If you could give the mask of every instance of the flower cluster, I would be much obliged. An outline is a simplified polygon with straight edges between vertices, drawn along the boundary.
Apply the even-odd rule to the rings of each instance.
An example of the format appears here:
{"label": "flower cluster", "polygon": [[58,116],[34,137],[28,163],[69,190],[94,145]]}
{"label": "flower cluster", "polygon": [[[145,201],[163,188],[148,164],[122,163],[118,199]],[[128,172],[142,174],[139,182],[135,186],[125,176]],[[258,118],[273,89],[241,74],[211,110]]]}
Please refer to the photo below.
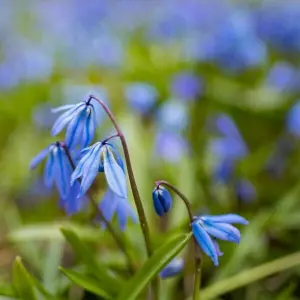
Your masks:
{"label": "flower cluster", "polygon": [[52,144],[38,154],[31,162],[31,169],[35,168],[42,160],[48,157],[44,170],[44,179],[46,187],[51,188],[54,182],[59,192],[61,201],[60,202],[69,214],[75,213],[81,210],[85,205],[88,191],[98,174],[99,173],[104,173],[108,185],[108,189],[99,205],[99,209],[107,221],[111,221],[114,214],[118,215],[120,227],[123,231],[129,217],[135,222],[137,221],[135,214],[128,201],[125,170],[122,158],[116,147],[106,140],[101,142],[97,142],[93,145],[89,146],[94,138],[97,123],[95,107],[90,96],[87,100],[73,105],[65,105],[52,110],[54,113],[59,112],[63,112],[58,118],[54,124],[52,130],[52,135],[57,135],[66,127],[66,137],[64,142],[57,142]]}

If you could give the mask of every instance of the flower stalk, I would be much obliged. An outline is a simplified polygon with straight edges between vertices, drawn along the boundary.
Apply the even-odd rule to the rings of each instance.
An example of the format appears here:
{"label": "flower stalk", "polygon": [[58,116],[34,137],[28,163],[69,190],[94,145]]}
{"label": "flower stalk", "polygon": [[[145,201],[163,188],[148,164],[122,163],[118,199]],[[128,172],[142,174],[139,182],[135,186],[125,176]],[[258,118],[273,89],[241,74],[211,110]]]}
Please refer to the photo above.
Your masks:
{"label": "flower stalk", "polygon": [[[99,208],[96,201],[88,191],[88,198],[90,202],[95,210],[95,212],[103,222],[115,241],[118,246],[120,249],[124,254],[126,258],[128,266],[128,268],[131,274],[134,274],[136,270],[136,267],[131,257],[126,248],[126,246],[124,242],[117,232],[115,230],[112,225],[109,221],[107,221],[102,212]],[[66,154],[73,169],[74,170],[75,169],[75,165],[71,156],[68,148],[64,144],[64,149]]]}
{"label": "flower stalk", "polygon": [[[195,239],[194,240],[194,254],[195,260],[194,281],[193,296],[193,300],[198,300],[199,298],[200,293],[201,277],[201,255]],[[187,197],[182,193],[174,186],[168,182],[163,180],[160,180],[155,182],[156,187],[163,186],[167,187],[170,189],[181,198],[185,205],[189,216],[190,222],[190,227],[192,223],[194,218],[193,216],[192,209],[191,205]]]}

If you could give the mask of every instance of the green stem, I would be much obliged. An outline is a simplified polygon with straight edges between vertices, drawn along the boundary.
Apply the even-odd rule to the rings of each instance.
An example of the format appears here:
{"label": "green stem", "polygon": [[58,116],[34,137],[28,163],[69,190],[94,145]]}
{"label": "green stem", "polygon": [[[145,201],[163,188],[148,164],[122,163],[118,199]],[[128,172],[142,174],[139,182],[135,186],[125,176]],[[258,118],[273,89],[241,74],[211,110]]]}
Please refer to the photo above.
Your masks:
{"label": "green stem", "polygon": [[[102,107],[108,116],[115,128],[120,139],[122,146],[124,154],[129,179],[133,196],[137,210],[140,224],[142,231],[146,248],[148,258],[152,255],[153,251],[151,243],[150,236],[149,228],[147,220],[142,202],[140,197],[135,178],[133,171],[129,152],[126,140],[124,135],[115,118],[113,114],[106,104],[101,100],[90,94],[90,99],[93,99],[99,103]],[[154,295],[155,299],[159,300],[159,279],[160,278],[156,277],[153,282]]]}
{"label": "green stem", "polygon": [[[123,240],[118,234],[115,230],[110,222],[106,220],[102,212],[99,208],[96,201],[95,200],[89,192],[88,193],[88,198],[90,201],[96,213],[99,217],[101,221],[103,221],[106,227],[112,236],[116,243],[120,249],[124,254],[127,260],[128,266],[130,273],[134,274],[136,270],[136,267],[134,263],[131,258],[130,254],[128,253],[127,249]],[[63,147],[70,163],[74,171],[75,165],[68,149],[64,144]]]}
{"label": "green stem", "polygon": [[195,264],[195,270],[194,283],[193,300],[199,300],[200,293],[201,279],[201,259],[195,254],[196,255]]}
{"label": "green stem", "polygon": [[[201,257],[198,245],[197,244],[195,238],[194,240],[194,248],[195,266],[194,285],[193,300],[199,300],[201,281]],[[190,220],[190,224],[192,224],[193,220],[193,216],[192,209],[191,205],[187,197],[182,193],[174,186],[166,181],[162,180],[160,180],[155,182],[155,183],[157,187],[161,185],[165,186],[169,188],[179,196],[183,201],[185,205],[189,215]]]}

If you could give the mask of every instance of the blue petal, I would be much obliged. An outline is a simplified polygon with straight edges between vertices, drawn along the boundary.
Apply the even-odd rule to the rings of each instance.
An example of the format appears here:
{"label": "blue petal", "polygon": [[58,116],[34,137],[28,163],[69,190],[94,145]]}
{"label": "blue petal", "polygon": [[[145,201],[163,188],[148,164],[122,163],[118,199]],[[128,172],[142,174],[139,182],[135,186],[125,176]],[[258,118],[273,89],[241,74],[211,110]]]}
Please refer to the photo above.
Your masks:
{"label": "blue petal", "polygon": [[75,146],[79,145],[80,141],[81,141],[84,124],[86,114],[86,110],[84,106],[76,111],[77,112],[73,114],[72,119],[69,123],[68,127],[67,128],[65,141],[67,146],[69,149],[74,147]]}
{"label": "blue petal", "polygon": [[199,223],[198,220],[197,220],[192,223],[192,230],[194,237],[196,240],[199,246],[203,251],[206,254],[211,258],[215,266],[218,266],[218,256],[214,245],[211,238],[210,237],[204,229]]}
{"label": "blue petal", "polygon": [[226,214],[222,215],[217,215],[211,216],[207,215],[201,216],[201,219],[206,220],[212,222],[220,223],[239,224],[247,225],[250,223],[244,218],[236,214]]}
{"label": "blue petal", "polygon": [[131,218],[134,223],[137,223],[137,219],[136,215],[134,211],[130,205],[127,199],[123,198],[118,198],[118,203],[116,211],[116,213],[118,217],[119,222],[119,226],[122,231],[124,231],[127,223],[127,219],[130,218]]}
{"label": "blue petal", "polygon": [[52,128],[51,134],[54,136],[61,132],[72,119],[77,110],[81,107],[86,105],[83,103],[81,103],[74,106],[74,107],[69,110],[65,112],[57,119]]}
{"label": "blue petal", "polygon": [[216,252],[218,256],[223,256],[223,252],[220,251],[220,248],[218,242],[214,239],[212,239]]}
{"label": "blue petal", "polygon": [[162,279],[164,279],[178,275],[181,271],[182,272],[184,266],[184,262],[182,258],[175,258],[159,273],[161,274],[159,274]]}
{"label": "blue petal", "polygon": [[94,137],[95,133],[96,126],[96,122],[95,111],[93,106],[89,106],[90,110],[85,120],[85,123],[83,129],[83,134],[81,142],[81,147],[83,148],[88,146],[92,141]]}
{"label": "blue petal", "polygon": [[159,197],[159,190],[157,189],[155,189],[152,193],[153,204],[155,211],[159,216],[163,216],[165,212],[164,213],[164,209]]}
{"label": "blue petal", "polygon": [[59,148],[58,148],[54,150],[55,170],[55,179],[56,185],[59,191],[61,198],[65,200],[68,195],[70,190],[70,177],[72,172],[72,168],[65,153],[63,149]]}
{"label": "blue petal", "polygon": [[71,109],[79,104],[67,104],[69,105],[65,105],[54,108],[51,109],[52,113],[55,113]]}
{"label": "blue petal", "polygon": [[99,206],[99,208],[102,212],[104,216],[104,217],[107,221],[111,221],[115,212],[117,208],[118,202],[115,194],[109,189],[108,189],[104,195],[102,200]]}
{"label": "blue petal", "polygon": [[[83,174],[88,160],[94,152],[95,150],[98,151],[100,150],[102,144],[100,142],[97,143],[89,147],[82,150],[81,153],[84,153],[84,155],[80,160],[75,169],[71,177],[71,185],[73,185],[77,178],[81,177]],[[99,152],[98,154],[100,155]]]}
{"label": "blue petal", "polygon": [[53,185],[55,174],[54,169],[55,171],[55,167],[54,156],[52,152],[50,152],[48,156],[48,158],[46,164],[44,168],[44,181],[45,185],[47,188],[51,188]]}
{"label": "blue petal", "polygon": [[50,147],[52,146],[48,146],[48,147],[44,149],[38,154],[33,158],[30,164],[30,169],[32,169],[36,168],[39,163],[47,156],[50,150]]}
{"label": "blue petal", "polygon": [[238,229],[233,226],[229,224],[223,223],[216,223],[210,222],[206,220],[207,221],[203,221],[203,226],[207,233],[211,235],[216,238],[223,240],[232,242],[239,243],[240,239],[240,233]]}
{"label": "blue petal", "polygon": [[117,162],[116,161],[111,150],[107,147],[106,146],[103,150],[104,160],[103,158],[104,166],[104,171],[106,178],[108,184],[111,190],[119,196],[125,198],[127,198],[126,177],[124,172]]}
{"label": "blue petal", "polygon": [[112,150],[112,151],[117,162],[124,172],[125,172],[125,169],[123,159],[120,153],[116,147],[113,145],[108,143],[106,144],[109,149]]}
{"label": "blue petal", "polygon": [[92,184],[96,177],[98,173],[98,171],[100,160],[100,153],[102,146],[101,142],[94,147],[94,148],[91,152],[90,156],[88,157],[82,166],[82,171],[83,175],[81,183],[81,188],[78,197],[80,197],[84,195]]}

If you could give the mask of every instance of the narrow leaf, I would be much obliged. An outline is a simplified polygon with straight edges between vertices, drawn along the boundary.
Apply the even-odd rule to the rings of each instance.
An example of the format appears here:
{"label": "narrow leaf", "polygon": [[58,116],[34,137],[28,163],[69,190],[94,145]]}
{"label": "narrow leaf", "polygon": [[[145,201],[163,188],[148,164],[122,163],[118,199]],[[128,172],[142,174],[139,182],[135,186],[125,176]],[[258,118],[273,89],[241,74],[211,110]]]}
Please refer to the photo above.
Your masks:
{"label": "narrow leaf", "polygon": [[2,296],[15,297],[17,296],[14,288],[12,285],[1,283],[0,286],[0,295]]}
{"label": "narrow leaf", "polygon": [[74,283],[88,291],[89,291],[105,299],[112,299],[112,295],[107,293],[104,289],[101,288],[101,284],[96,280],[90,276],[71,270],[64,269],[63,267],[59,267],[59,270]]}
{"label": "narrow leaf", "polygon": [[283,271],[290,268],[295,267],[300,265],[300,252],[298,252],[270,262],[269,262],[253,268],[249,270],[243,271],[232,277],[227,279],[222,280],[206,288],[201,290],[201,299],[204,300],[215,299],[221,295],[233,290],[249,284],[255,281],[262,279],[275,273]]}
{"label": "narrow leaf", "polygon": [[33,300],[37,299],[36,295],[34,291],[34,285],[31,279],[31,277],[23,265],[20,257],[16,257],[13,267],[13,284],[18,296],[22,299],[27,300]]}
{"label": "narrow leaf", "polygon": [[99,263],[92,252],[80,239],[71,229],[61,228],[61,231],[64,236],[80,260],[85,263],[89,270],[99,281],[99,285],[102,285],[104,289],[108,292],[115,293],[121,288],[121,282],[115,277],[113,277],[108,269]]}
{"label": "narrow leaf", "polygon": [[181,234],[171,239],[154,252],[153,256],[151,256],[139,270],[131,279],[125,286],[119,295],[117,299],[120,300],[134,300],[139,294],[147,285],[172,259],[181,251],[191,238],[192,233],[187,234]]}

